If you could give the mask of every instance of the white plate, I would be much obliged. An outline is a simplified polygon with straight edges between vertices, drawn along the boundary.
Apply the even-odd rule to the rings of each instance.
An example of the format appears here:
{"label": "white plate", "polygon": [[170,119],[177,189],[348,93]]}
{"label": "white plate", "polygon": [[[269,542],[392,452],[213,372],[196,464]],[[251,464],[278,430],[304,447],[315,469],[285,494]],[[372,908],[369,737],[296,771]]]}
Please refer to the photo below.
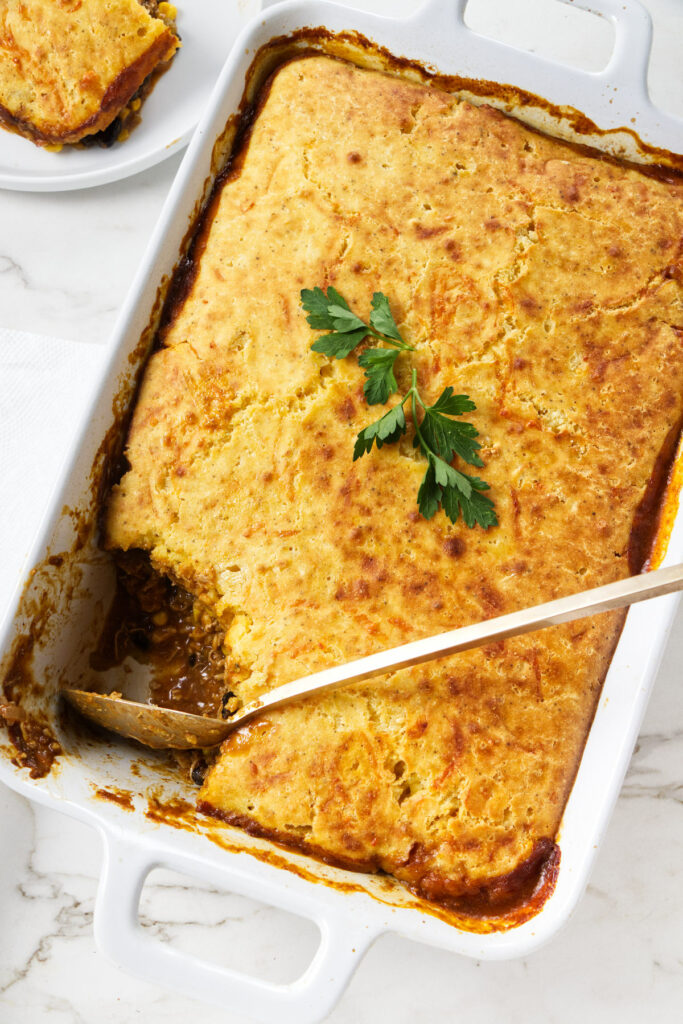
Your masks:
{"label": "white plate", "polygon": [[98,147],[83,149],[68,147],[57,153],[47,152],[26,139],[8,131],[0,130],[0,187],[24,191],[60,191],[90,187],[116,181],[150,167],[182,149],[187,143],[203,111],[215,82],[236,37],[246,22],[261,9],[260,0],[174,0],[178,10],[177,27],[183,43],[169,69],[159,80],[143,106],[141,122],[124,142],[115,144],[109,149]]}

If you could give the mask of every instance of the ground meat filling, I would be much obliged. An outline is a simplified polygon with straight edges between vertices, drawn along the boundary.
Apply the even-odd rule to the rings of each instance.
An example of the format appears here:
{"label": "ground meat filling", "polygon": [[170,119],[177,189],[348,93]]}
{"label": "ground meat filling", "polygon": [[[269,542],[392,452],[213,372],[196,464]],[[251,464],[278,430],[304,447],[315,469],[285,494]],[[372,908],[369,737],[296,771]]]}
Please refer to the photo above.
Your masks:
{"label": "ground meat filling", "polygon": [[97,671],[105,671],[129,658],[152,668],[149,703],[166,708],[214,717],[226,716],[233,707],[235,696],[225,682],[226,661],[223,649],[224,630],[203,605],[184,590],[153,570],[145,553],[133,551],[117,555],[117,584],[116,595],[96,651],[91,655],[91,667]]}

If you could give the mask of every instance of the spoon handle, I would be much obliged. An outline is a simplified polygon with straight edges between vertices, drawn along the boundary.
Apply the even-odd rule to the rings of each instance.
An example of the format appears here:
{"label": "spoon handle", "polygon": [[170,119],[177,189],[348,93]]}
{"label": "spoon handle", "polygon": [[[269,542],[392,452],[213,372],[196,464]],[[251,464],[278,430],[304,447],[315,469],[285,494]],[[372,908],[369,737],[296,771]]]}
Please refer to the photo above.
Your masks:
{"label": "spoon handle", "polygon": [[301,697],[323,692],[453,654],[482,645],[602,612],[612,610],[683,589],[683,563],[621,580],[528,608],[388,649],[339,666],[332,667],[282,685],[241,708],[226,725],[239,726],[266,709],[273,709]]}

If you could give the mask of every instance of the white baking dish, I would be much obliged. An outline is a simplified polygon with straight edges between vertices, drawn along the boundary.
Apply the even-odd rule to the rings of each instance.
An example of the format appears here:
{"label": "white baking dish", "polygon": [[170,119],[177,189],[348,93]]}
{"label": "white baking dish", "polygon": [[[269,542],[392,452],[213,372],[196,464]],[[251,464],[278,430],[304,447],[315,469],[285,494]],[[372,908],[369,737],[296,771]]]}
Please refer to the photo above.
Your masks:
{"label": "white baking dish", "polygon": [[[579,899],[626,770],[676,606],[675,597],[632,608],[610,669],[560,831],[561,863],[556,889],[537,917],[510,931],[479,934],[461,929],[431,911],[396,884],[331,868],[208,821],[191,832],[155,822],[144,816],[149,786],[164,800],[190,793],[157,759],[125,745],[63,736],[66,754],[47,778],[34,780],[11,764],[12,750],[5,744],[0,754],[0,780],[28,797],[62,810],[100,829],[106,854],[95,914],[97,943],[119,963],[147,979],[265,1021],[319,1021],[336,1002],[366,949],[385,930],[483,960],[521,956],[543,943],[564,923]],[[474,35],[463,25],[464,0],[431,0],[413,17],[398,22],[315,1],[296,1],[271,8],[238,38],[177,177],[117,327],[114,353],[53,500],[29,563],[39,567],[30,580],[18,583],[17,600],[26,587],[18,614],[0,632],[0,647],[7,650],[51,600],[51,620],[40,632],[34,670],[45,691],[26,702],[52,700],[65,671],[73,684],[87,674],[87,648],[98,632],[113,584],[110,561],[96,549],[92,529],[75,538],[83,525],[92,522],[91,470],[127,384],[143,356],[139,342],[150,321],[159,282],[171,272],[198,201],[216,169],[211,166],[214,143],[242,99],[245,76],[255,51],[273,37],[320,24],[335,32],[355,30],[389,50],[449,73],[513,84],[559,105],[577,107],[603,129],[633,127],[645,142],[683,154],[683,122],[653,109],[645,85],[651,35],[649,19],[640,6],[612,0],[591,0],[585,5],[611,19],[616,29],[615,49],[607,69],[597,75],[580,72]],[[274,985],[185,956],[146,936],[138,924],[138,900],[145,877],[158,864],[312,919],[321,929],[321,944],[309,968],[294,984]],[[96,797],[96,788],[127,790],[140,794],[134,814]],[[669,540],[665,563],[683,560],[683,516],[678,516]],[[596,141],[638,155],[632,136],[623,131]],[[46,555],[75,550],[61,566],[45,562]],[[547,116],[532,106],[523,112],[535,124]]]}

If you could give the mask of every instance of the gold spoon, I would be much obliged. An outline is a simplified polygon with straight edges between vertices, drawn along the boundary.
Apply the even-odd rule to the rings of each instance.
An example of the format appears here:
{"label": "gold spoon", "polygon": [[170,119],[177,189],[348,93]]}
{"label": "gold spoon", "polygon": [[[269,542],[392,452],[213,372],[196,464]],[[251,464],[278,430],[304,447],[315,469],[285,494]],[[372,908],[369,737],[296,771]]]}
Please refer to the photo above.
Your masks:
{"label": "gold spoon", "polygon": [[683,589],[683,564],[659,569],[515,612],[392,648],[282,685],[236,711],[229,720],[210,718],[77,689],[64,689],[63,696],[83,715],[106,729],[157,749],[187,749],[211,747],[221,742],[233,731],[264,711],[276,708],[305,696],[327,691],[478,646],[635,603]]}

